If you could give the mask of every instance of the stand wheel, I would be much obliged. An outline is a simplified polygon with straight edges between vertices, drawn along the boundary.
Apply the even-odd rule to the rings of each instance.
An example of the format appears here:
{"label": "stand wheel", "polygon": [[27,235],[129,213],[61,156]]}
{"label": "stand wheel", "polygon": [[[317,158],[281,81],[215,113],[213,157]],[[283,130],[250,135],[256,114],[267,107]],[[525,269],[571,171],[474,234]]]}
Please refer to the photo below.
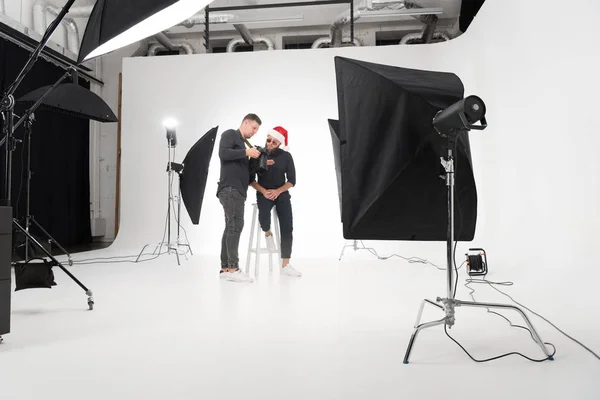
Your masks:
{"label": "stand wheel", "polygon": [[94,301],[90,300],[88,302],[89,310],[93,310],[94,305]]}

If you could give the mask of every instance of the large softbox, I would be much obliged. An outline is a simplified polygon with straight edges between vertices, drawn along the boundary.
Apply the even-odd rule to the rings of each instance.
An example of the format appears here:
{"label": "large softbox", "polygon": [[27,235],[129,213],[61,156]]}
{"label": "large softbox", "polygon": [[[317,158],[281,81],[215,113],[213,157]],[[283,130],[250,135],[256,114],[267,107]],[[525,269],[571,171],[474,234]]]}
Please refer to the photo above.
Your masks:
{"label": "large softbox", "polygon": [[[346,239],[443,241],[447,240],[447,189],[440,157],[446,156],[446,141],[435,130],[432,122],[436,113],[463,98],[464,88],[456,74],[408,69],[371,63],[335,56],[339,118],[339,138],[341,156],[334,156],[341,172],[341,192],[343,234]],[[470,241],[474,236],[477,212],[477,196],[471,161],[469,140],[466,134],[459,137],[454,150],[456,167],[455,240]],[[335,139],[332,133],[335,154]]]}
{"label": "large softbox", "polygon": [[187,154],[183,162],[183,170],[180,176],[180,183],[181,195],[188,213],[193,224],[198,225],[199,221],[209,168],[209,164],[212,156],[216,135],[218,130],[218,126],[210,130],[193,145]]}

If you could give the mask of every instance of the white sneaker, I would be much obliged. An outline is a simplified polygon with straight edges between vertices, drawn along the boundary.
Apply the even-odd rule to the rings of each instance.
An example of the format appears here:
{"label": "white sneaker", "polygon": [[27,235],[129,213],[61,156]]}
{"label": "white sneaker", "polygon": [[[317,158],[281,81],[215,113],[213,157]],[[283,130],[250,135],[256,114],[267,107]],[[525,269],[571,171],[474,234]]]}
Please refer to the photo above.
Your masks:
{"label": "white sneaker", "polygon": [[274,236],[272,234],[269,236],[265,236],[267,248],[270,252],[276,252],[276,246],[274,240]]}
{"label": "white sneaker", "polygon": [[219,279],[223,280],[227,279],[227,277],[231,274],[228,272],[220,272],[219,275]]}
{"label": "white sneaker", "polygon": [[253,279],[244,273],[239,269],[237,271],[228,273],[226,277],[227,280],[236,282],[251,283],[253,282]]}
{"label": "white sneaker", "polygon": [[295,270],[289,263],[287,266],[281,269],[281,274],[284,275],[292,276],[297,277],[301,277],[302,275],[299,271]]}

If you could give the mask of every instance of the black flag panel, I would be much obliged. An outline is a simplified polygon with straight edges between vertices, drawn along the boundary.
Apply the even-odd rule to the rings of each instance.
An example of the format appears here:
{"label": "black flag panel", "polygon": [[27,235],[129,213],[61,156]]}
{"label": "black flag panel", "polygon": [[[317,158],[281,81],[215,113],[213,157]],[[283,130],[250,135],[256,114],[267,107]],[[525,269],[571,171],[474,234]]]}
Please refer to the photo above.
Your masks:
{"label": "black flag panel", "polygon": [[[330,120],[336,167],[338,171],[338,187],[341,192],[341,212],[345,239],[443,241],[447,240],[447,188],[440,158],[446,155],[447,143],[435,130],[432,122],[436,113],[463,98],[464,86],[455,74],[408,69],[376,64],[335,56],[339,118],[339,122]],[[474,236],[477,212],[477,196],[472,167],[468,137],[464,133],[459,139],[454,150],[456,167],[455,215],[456,219],[455,240],[470,241]],[[340,148],[336,149],[336,135]]]}

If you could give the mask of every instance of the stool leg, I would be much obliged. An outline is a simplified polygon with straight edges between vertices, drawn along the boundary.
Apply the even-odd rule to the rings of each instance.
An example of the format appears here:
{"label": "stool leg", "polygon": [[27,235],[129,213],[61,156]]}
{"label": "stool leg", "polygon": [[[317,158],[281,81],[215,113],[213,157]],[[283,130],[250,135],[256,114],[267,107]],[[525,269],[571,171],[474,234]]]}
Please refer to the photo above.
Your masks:
{"label": "stool leg", "polygon": [[274,215],[275,237],[276,247],[278,263],[281,267],[282,262],[281,253],[281,239],[279,222],[277,213],[275,210]]}
{"label": "stool leg", "polygon": [[259,269],[259,261],[261,252],[260,243],[261,231],[260,223],[256,224],[256,245],[255,266],[255,276],[258,277]]}
{"label": "stool leg", "polygon": [[256,219],[257,209],[256,205],[254,203],[253,208],[253,214],[251,228],[250,232],[250,236],[247,255],[245,273],[248,274],[249,272],[250,261],[251,259],[252,244],[254,232],[254,228]]}

